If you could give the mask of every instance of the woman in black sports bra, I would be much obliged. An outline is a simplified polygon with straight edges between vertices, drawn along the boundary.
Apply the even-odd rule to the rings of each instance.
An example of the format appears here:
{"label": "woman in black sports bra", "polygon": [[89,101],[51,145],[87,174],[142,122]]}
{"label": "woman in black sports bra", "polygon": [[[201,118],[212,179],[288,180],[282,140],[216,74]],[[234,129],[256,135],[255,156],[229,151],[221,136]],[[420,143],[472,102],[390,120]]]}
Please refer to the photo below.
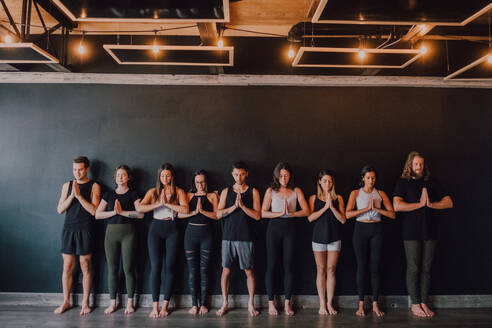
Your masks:
{"label": "woman in black sports bra", "polygon": [[[192,187],[188,195],[190,214],[178,214],[178,218],[188,218],[188,224],[185,231],[184,243],[185,251],[189,274],[189,288],[192,298],[192,307],[188,312],[193,315],[199,314],[202,315],[208,312],[206,304],[206,300],[208,288],[208,268],[212,253],[214,241],[214,235],[212,227],[212,220],[217,220],[218,195],[215,192],[207,193],[206,173],[203,169],[194,173],[192,181]],[[197,287],[200,281],[200,288]]]}

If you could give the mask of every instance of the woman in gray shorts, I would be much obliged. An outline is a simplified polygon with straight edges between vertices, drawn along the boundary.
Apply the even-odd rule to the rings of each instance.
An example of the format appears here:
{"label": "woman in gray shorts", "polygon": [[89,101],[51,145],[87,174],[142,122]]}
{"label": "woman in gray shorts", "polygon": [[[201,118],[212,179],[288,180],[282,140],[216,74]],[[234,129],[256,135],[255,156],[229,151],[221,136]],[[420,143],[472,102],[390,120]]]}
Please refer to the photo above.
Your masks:
{"label": "woman in gray shorts", "polygon": [[334,315],[338,313],[333,306],[333,299],[335,287],[335,271],[341,246],[341,227],[346,221],[343,198],[335,193],[335,185],[333,176],[329,171],[321,170],[318,175],[317,186],[317,195],[310,195],[309,202],[311,213],[307,219],[311,222],[315,221],[313,230],[312,245],[317,268],[316,286],[320,300],[320,304],[319,315]]}

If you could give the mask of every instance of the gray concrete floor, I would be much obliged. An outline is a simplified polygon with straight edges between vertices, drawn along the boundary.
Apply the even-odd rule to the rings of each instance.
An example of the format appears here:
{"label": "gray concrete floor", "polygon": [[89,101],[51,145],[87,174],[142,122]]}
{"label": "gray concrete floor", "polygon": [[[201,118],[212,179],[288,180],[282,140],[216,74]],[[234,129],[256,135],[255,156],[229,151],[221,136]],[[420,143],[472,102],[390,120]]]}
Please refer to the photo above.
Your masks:
{"label": "gray concrete floor", "polygon": [[492,327],[492,309],[439,309],[435,318],[414,318],[407,309],[398,309],[390,310],[382,320],[370,314],[363,318],[355,317],[354,310],[342,309],[338,316],[324,317],[319,316],[316,309],[299,309],[294,317],[287,317],[282,314],[277,317],[271,317],[264,308],[258,317],[252,318],[247,315],[246,309],[233,309],[225,317],[217,318],[214,311],[202,317],[193,317],[188,314],[186,309],[179,309],[173,312],[166,318],[153,319],[147,318],[151,308],[140,308],[133,314],[126,317],[121,309],[111,315],[103,314],[104,308],[96,308],[89,316],[80,317],[79,312],[80,308],[76,307],[61,315],[52,314],[53,307],[13,306],[0,306],[0,327],[99,327],[184,327],[188,328],[219,327],[294,327],[298,328],[309,327],[329,328],[336,327],[429,327]]}

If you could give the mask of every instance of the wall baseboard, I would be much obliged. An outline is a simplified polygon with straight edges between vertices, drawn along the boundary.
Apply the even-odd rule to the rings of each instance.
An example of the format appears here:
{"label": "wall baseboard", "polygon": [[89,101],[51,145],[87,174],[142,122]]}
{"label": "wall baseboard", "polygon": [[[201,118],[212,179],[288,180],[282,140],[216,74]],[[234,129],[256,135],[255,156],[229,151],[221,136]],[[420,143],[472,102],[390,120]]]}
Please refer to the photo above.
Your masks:
{"label": "wall baseboard", "polygon": [[[0,306],[26,305],[27,306],[58,306],[62,301],[64,296],[60,293],[12,293],[2,292],[0,295]],[[435,308],[487,308],[492,307],[492,295],[435,295],[430,299]],[[402,295],[389,295],[381,297],[381,301],[388,308],[405,308],[411,305],[409,297]],[[295,295],[292,300],[295,306],[303,308],[317,308],[319,305],[317,295]],[[355,295],[341,295],[335,297],[335,302],[339,308],[355,308],[359,297]],[[229,303],[231,307],[242,308],[247,308],[248,295],[229,295]],[[191,299],[190,295],[174,295],[171,300],[171,306],[183,307],[187,307],[191,306]],[[109,303],[109,294],[91,294],[91,304],[95,304],[99,306],[107,306]],[[152,298],[150,294],[141,294],[135,296],[136,302],[140,307],[152,307]],[[260,307],[267,307],[268,299],[266,295],[255,295],[255,304]],[[221,295],[211,295],[209,299],[212,308],[218,308],[222,304]],[[80,304],[82,299],[82,294],[74,294],[72,301],[75,304]],[[120,295],[119,300],[126,303],[126,295]],[[365,300],[370,301],[370,297]]]}

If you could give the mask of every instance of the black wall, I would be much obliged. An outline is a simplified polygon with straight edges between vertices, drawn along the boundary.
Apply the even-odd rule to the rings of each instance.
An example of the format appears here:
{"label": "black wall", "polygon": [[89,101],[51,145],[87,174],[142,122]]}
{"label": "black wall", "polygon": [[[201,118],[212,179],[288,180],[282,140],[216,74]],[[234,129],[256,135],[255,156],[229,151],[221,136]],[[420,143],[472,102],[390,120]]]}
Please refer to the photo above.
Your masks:
{"label": "black wall", "polygon": [[[277,161],[288,161],[293,165],[296,182],[308,196],[315,192],[315,177],[319,169],[328,168],[336,172],[336,188],[345,198],[356,185],[360,168],[369,162],[378,168],[378,186],[390,195],[408,152],[414,149],[423,152],[432,172],[453,198],[456,207],[439,215],[439,244],[433,272],[433,292],[437,294],[492,294],[492,248],[489,243],[492,227],[490,194],[492,157],[491,153],[492,93],[487,89],[475,89],[322,87],[245,87],[86,85],[58,85],[0,84],[0,255],[1,259],[0,290],[6,292],[61,292],[60,235],[64,217],[55,212],[62,183],[72,178],[71,161],[77,155],[87,155],[92,161],[92,176],[106,188],[113,188],[113,168],[124,163],[136,169],[135,186],[141,193],[154,185],[157,166],[167,161],[178,167],[178,184],[188,190],[192,171],[203,168],[209,171],[214,189],[220,189],[232,182],[229,165],[240,158],[250,165],[250,182],[263,193],[271,179],[271,173]],[[385,237],[383,263],[383,294],[405,294],[405,264],[399,221],[384,221]],[[296,294],[315,294],[315,265],[311,250],[311,226],[306,219],[299,219]],[[337,274],[337,294],[355,294],[355,262],[351,241],[353,226],[353,222],[344,225],[344,238]],[[151,219],[148,215],[139,225],[138,274],[140,292],[149,293],[149,268],[146,245],[146,233]],[[98,292],[106,291],[106,270],[104,256],[104,222],[98,222],[98,249],[95,262],[95,287]],[[265,222],[257,224],[257,291],[264,294],[265,242]],[[187,293],[183,255],[177,269],[180,277],[176,287],[178,293]],[[231,293],[246,293],[244,274],[236,274],[231,285]],[[212,294],[219,294],[219,257],[215,258]]]}

